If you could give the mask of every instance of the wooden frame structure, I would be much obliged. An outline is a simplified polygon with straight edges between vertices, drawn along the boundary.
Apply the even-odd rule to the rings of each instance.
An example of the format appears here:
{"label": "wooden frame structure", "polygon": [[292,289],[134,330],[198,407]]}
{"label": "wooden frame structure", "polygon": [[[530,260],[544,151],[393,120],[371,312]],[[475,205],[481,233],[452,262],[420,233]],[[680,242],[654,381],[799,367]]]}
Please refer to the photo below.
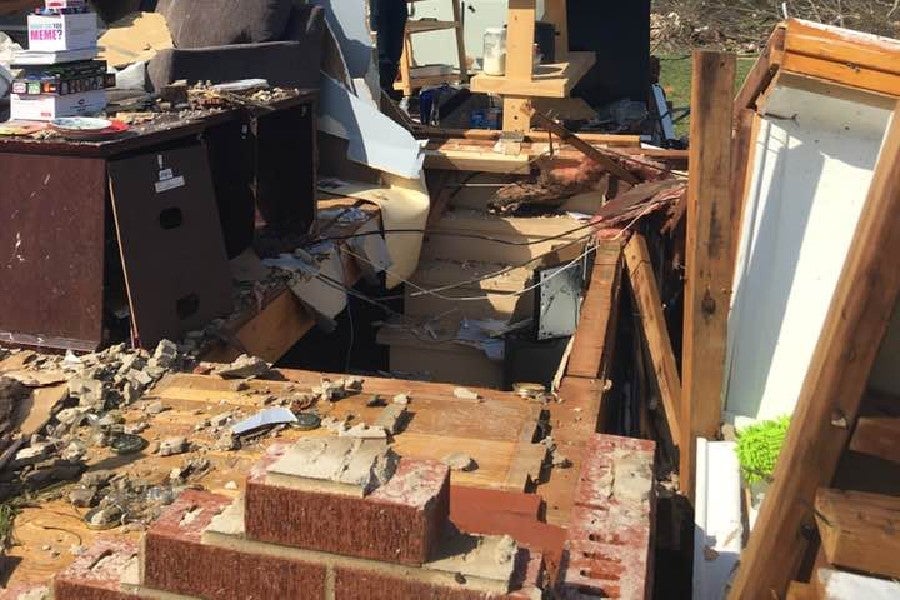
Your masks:
{"label": "wooden frame structure", "polygon": [[533,48],[535,36],[536,0],[509,0],[507,27],[507,48],[506,71],[503,76],[492,76],[481,73],[472,77],[471,88],[473,92],[495,94],[503,97],[503,130],[528,132],[531,128],[530,117],[523,111],[530,98],[566,98],[577,83],[595,63],[594,52],[569,52],[566,0],[548,0],[545,18],[555,26],[557,32],[554,64],[533,65]]}
{"label": "wooden frame structure", "polygon": [[[855,233],[796,405],[793,421],[770,488],[767,493],[729,595],[736,599],[824,597],[830,577],[843,572],[817,568],[830,564],[892,576],[871,552],[858,550],[858,525],[845,517],[848,496],[858,504],[872,507],[872,515],[898,505],[895,498],[845,494],[831,490],[840,459],[848,448],[874,448],[881,455],[897,456],[897,442],[885,449],[884,439],[871,444],[860,438],[875,432],[897,431],[897,423],[856,423],[866,384],[900,291],[900,274],[894,261],[900,248],[900,238],[895,225],[900,203],[900,103],[895,108]],[[895,100],[900,97],[900,42],[790,19],[772,34],[769,44],[734,100],[730,160],[708,172],[698,160],[710,161],[710,146],[705,145],[692,154],[692,176],[718,193],[703,198],[740,221],[753,169],[753,146],[759,120],[757,105],[780,80],[801,77],[811,85],[838,95],[858,90]],[[691,364],[683,363],[684,403],[710,417],[722,414],[719,394],[690,397]],[[824,542],[810,584],[790,580],[803,577],[799,568],[814,547],[817,515]],[[697,298],[696,280],[690,277],[690,255],[699,248],[696,237],[688,242],[689,273],[686,294],[689,312],[692,298]],[[734,263],[737,229],[722,231],[723,253]],[[685,345],[708,324],[685,318]],[[887,549],[896,543],[896,530],[889,524],[878,534],[895,536],[881,541]],[[683,431],[696,427],[694,413],[680,415]],[[682,461],[682,481],[690,482],[694,463]],[[731,174],[725,186],[713,185],[722,167]],[[712,147],[716,156],[727,155],[727,148],[721,142]],[[731,281],[719,278],[718,284],[729,289]],[[718,344],[722,339],[705,339],[704,344]],[[701,116],[706,105],[694,103]],[[711,383],[721,388],[722,378]]]}
{"label": "wooden frame structure", "polygon": [[[437,85],[445,83],[464,83],[468,77],[468,68],[464,37],[464,21],[460,6],[460,0],[448,0],[452,7],[453,20],[447,21],[432,19],[412,19],[407,22],[402,53],[399,66],[399,80],[393,84],[394,89],[402,92],[404,96],[408,97],[412,95],[413,91],[429,85]],[[459,64],[459,72],[428,75],[415,75],[414,70],[414,57],[412,43],[412,36],[416,34],[452,30],[455,34],[455,39]],[[408,0],[409,4],[416,0]]]}
{"label": "wooden frame structure", "polygon": [[733,54],[710,51],[695,51],[693,57],[691,149],[687,210],[686,271],[680,428],[680,477],[682,490],[688,498],[693,498],[694,449],[697,436],[714,440],[720,426],[721,414],[720,401],[726,349],[726,326],[734,267],[731,237],[734,231],[729,225],[733,216],[729,182],[731,162],[731,119],[728,111],[734,87],[736,60]]}

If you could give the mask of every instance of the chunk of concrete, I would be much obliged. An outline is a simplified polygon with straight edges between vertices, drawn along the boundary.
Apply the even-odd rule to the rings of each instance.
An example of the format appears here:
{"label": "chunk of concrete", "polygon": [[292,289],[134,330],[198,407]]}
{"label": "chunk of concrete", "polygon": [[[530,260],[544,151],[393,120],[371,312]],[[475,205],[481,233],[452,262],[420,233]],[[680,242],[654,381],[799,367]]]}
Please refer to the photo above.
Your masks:
{"label": "chunk of concrete", "polygon": [[381,427],[388,433],[393,435],[397,433],[406,416],[406,409],[405,405],[393,404],[384,408],[375,422],[375,427]]}
{"label": "chunk of concrete", "polygon": [[186,452],[188,448],[188,443],[185,437],[174,437],[163,440],[160,444],[159,449],[160,456],[169,456],[182,454]]}
{"label": "chunk of concrete", "polygon": [[293,446],[267,469],[267,481],[271,483],[309,491],[363,496],[387,482],[393,475],[398,458],[384,440],[362,440],[345,437],[329,437],[303,440]]}

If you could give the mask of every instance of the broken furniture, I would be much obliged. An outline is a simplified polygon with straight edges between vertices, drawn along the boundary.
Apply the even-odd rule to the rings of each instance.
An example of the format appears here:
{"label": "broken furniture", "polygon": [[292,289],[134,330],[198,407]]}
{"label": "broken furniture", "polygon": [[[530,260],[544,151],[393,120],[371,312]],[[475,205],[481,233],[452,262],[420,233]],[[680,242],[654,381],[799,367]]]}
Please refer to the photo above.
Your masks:
{"label": "broken furniture", "polygon": [[472,92],[500,95],[503,99],[503,130],[526,132],[531,130],[530,118],[521,111],[531,98],[568,98],[574,87],[595,62],[594,52],[569,51],[567,27],[566,0],[548,0],[545,20],[555,26],[557,32],[554,63],[534,65],[534,49],[535,42],[536,0],[509,0],[507,25],[507,41],[505,75],[497,76],[481,73],[474,76],[471,81]]}
{"label": "broken furniture", "polygon": [[[447,0],[452,8],[453,19],[447,21],[432,18],[420,19],[411,19],[407,21],[402,52],[399,66],[398,81],[394,83],[394,89],[402,92],[405,97],[411,96],[413,92],[426,86],[439,85],[445,83],[464,83],[467,79],[467,60],[463,30],[464,22],[459,0]],[[443,65],[417,65],[413,51],[413,35],[448,30],[454,31],[459,66],[458,70],[445,71],[451,67]],[[415,6],[415,2],[409,1],[410,6]]]}
{"label": "broken furniture", "polygon": [[[231,311],[231,289],[225,254],[237,254],[251,243],[254,229],[254,190],[259,221],[305,230],[314,220],[315,93],[304,92],[257,114],[236,110],[208,113],[189,119],[161,115],[153,122],[115,139],[93,142],[1,138],[0,143],[0,176],[8,183],[0,203],[0,239],[14,251],[0,278],[5,291],[0,300],[0,341],[18,345],[88,351],[129,335],[130,323],[143,346],[152,346],[162,337],[177,337]],[[146,183],[139,190],[128,177],[116,182],[116,170],[145,157],[141,171]],[[179,196],[178,205],[158,206],[159,213],[146,213],[144,194],[154,199]],[[159,237],[160,246],[145,246],[149,230]],[[125,332],[110,331],[111,322],[121,324]],[[149,293],[137,295],[136,288],[148,285]],[[281,154],[289,141],[292,154]],[[197,211],[193,219],[186,219],[187,211]],[[198,194],[181,195],[190,188]]]}

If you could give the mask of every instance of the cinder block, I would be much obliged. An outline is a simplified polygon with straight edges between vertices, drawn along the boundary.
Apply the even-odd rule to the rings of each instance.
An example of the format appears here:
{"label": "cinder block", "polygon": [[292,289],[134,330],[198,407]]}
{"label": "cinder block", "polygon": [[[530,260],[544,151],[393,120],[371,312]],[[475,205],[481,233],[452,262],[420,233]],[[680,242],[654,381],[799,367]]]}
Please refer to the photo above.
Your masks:
{"label": "cinder block", "polygon": [[651,542],[654,516],[653,465],[655,445],[652,441],[595,434],[588,440],[575,496],[575,504],[567,534],[569,552],[564,565],[564,592],[566,598],[617,598],[632,600],[646,598],[651,588]]}
{"label": "cinder block", "polygon": [[[287,598],[300,598],[314,600],[325,598],[326,566],[287,558],[264,556],[201,543],[202,533],[215,516],[231,504],[231,499],[209,493],[189,491],[184,493],[167,510],[146,534],[144,544],[144,588],[207,599],[224,600],[283,600]],[[278,519],[277,515],[270,514],[269,518]]]}
{"label": "cinder block", "polygon": [[540,591],[543,575],[543,561],[540,554],[532,553],[524,549],[519,549],[516,559],[516,565],[510,583],[510,593],[502,594],[466,587],[469,583],[465,576],[459,575],[451,585],[437,577],[432,581],[424,581],[420,578],[403,577],[396,573],[361,570],[347,566],[339,566],[334,569],[334,600],[417,600],[426,598],[432,600],[536,600],[542,597]]}
{"label": "cinder block", "polygon": [[136,569],[139,558],[139,547],[132,542],[122,541],[102,540],[91,547],[83,554],[67,569],[56,576],[53,583],[54,599],[59,600],[132,600],[139,596],[122,590],[122,579],[130,569]]}
{"label": "cinder block", "polygon": [[267,482],[266,469],[284,449],[274,448],[248,476],[245,499],[245,525],[247,538],[257,541],[380,561],[422,566],[433,553],[447,523],[449,512],[449,469],[436,461],[401,459],[391,480],[363,497],[302,490]]}

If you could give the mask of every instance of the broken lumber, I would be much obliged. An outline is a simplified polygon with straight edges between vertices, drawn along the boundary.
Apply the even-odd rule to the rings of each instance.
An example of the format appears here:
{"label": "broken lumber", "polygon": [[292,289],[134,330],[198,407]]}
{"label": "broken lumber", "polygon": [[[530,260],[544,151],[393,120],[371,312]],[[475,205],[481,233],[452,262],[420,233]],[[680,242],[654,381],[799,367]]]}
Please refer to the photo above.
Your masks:
{"label": "broken lumber", "polygon": [[900,464],[900,416],[891,415],[889,416],[865,416],[858,419],[850,445],[850,450],[856,452],[876,457]]}
{"label": "broken lumber", "polygon": [[797,402],[792,422],[803,426],[790,428],[775,471],[772,485],[767,492],[744,554],[729,597],[744,599],[771,598],[773,594],[783,594],[807,548],[808,540],[801,531],[812,524],[812,506],[817,488],[829,485],[853,427],[867,380],[900,291],[900,276],[893,259],[900,251],[900,230],[896,229],[894,217],[900,209],[900,107],[898,103],[891,122],[849,253],[831,303]]}
{"label": "broken lumber", "polygon": [[900,577],[900,528],[900,498],[891,496],[861,492],[830,489],[820,489],[816,496],[816,518],[823,550],[829,563],[842,567],[895,578]]}
{"label": "broken lumber", "polygon": [[726,347],[726,327],[734,265],[731,248],[732,205],[730,200],[731,106],[737,62],[733,54],[697,50],[693,55],[692,106],[690,160],[691,167],[688,184],[685,297],[682,361],[682,388],[680,474],[682,490],[689,499],[693,499],[694,463],[694,444],[697,437],[717,439],[721,417],[721,395]]}
{"label": "broken lumber", "polygon": [[678,444],[681,439],[680,411],[681,383],[663,311],[662,303],[654,274],[646,241],[642,235],[636,233],[627,244],[624,252],[634,301],[637,307],[655,376],[673,443]]}

